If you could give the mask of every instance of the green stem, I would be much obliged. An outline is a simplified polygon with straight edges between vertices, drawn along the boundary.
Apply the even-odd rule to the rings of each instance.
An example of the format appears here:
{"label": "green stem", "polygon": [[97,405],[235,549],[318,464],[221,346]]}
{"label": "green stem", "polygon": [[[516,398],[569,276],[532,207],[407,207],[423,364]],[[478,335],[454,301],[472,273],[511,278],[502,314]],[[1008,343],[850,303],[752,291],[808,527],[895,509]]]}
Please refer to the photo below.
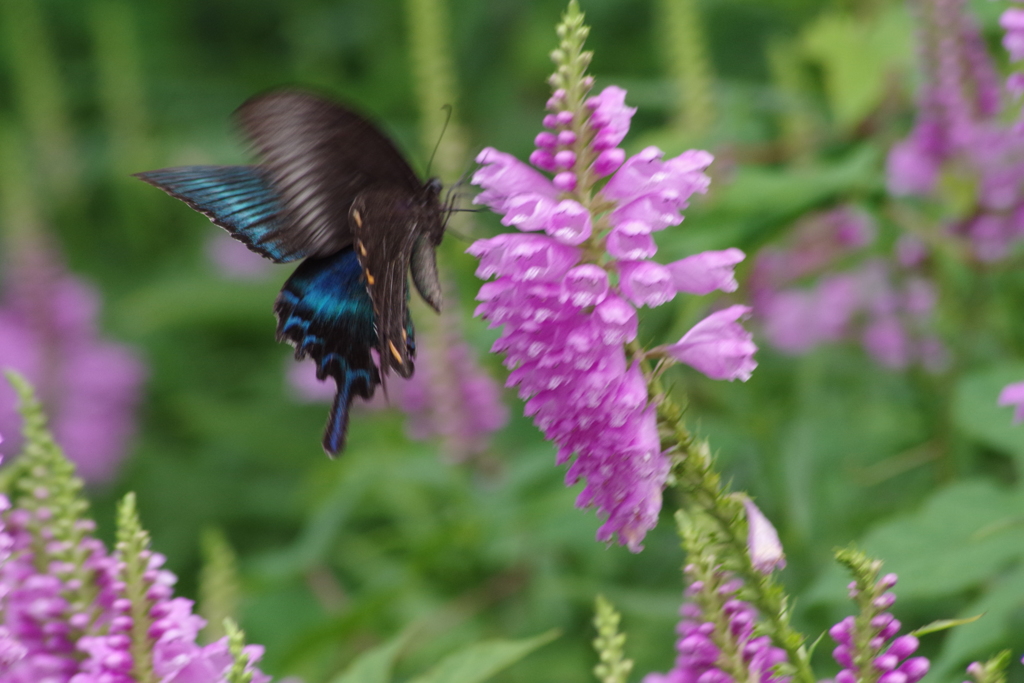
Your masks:
{"label": "green stem", "polygon": [[703,513],[714,522],[721,539],[735,563],[736,572],[744,581],[751,594],[751,600],[766,621],[767,633],[777,645],[785,650],[795,670],[795,679],[801,683],[815,683],[816,679],[810,666],[809,654],[804,644],[807,638],[791,626],[789,609],[785,592],[770,575],[766,576],[753,567],[742,531],[742,503],[730,494],[722,483],[720,474],[716,472],[706,442],[697,442],[683,424],[683,410],[664,394],[659,382],[655,379],[650,391],[661,399],[658,408],[659,433],[662,439],[662,448],[669,452],[672,466],[668,485],[677,487],[684,496],[684,507],[691,511]]}

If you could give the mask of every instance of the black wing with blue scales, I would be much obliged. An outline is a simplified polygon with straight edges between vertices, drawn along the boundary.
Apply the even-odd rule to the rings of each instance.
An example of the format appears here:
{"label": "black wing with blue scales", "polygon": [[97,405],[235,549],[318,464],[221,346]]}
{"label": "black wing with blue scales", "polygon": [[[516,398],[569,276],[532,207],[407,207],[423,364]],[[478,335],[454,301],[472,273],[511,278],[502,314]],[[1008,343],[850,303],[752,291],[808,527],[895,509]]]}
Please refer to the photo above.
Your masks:
{"label": "black wing with blue scales", "polygon": [[283,250],[280,236],[285,233],[287,222],[281,200],[268,179],[266,172],[255,166],[186,166],[139,173],[135,176],[183,201],[193,209],[202,213],[252,250],[276,262],[287,262],[306,256],[301,252]]}
{"label": "black wing with blue scales", "polygon": [[[280,293],[274,307],[278,319],[277,338],[294,345],[297,360],[311,356],[317,364],[317,377],[322,380],[332,376],[337,384],[337,392],[323,437],[323,448],[334,455],[344,448],[350,404],[356,395],[369,399],[380,382],[380,376],[370,351],[377,346],[378,336],[372,302],[366,290],[364,270],[352,248],[347,248],[328,258],[305,260],[287,280]],[[414,336],[411,319],[406,315],[407,354],[415,355]]]}

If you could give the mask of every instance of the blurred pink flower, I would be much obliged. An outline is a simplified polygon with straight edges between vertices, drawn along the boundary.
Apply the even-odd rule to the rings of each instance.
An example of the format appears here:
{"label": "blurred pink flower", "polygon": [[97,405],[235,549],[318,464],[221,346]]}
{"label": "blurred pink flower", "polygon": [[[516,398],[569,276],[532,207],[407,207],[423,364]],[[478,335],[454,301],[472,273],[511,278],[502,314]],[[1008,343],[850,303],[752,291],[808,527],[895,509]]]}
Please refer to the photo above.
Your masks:
{"label": "blurred pink flower", "polygon": [[269,260],[248,249],[244,244],[232,238],[226,231],[218,230],[207,241],[205,247],[206,255],[213,264],[217,266],[219,272],[229,277],[239,279],[259,279],[271,273],[272,264]]}
{"label": "blurred pink flower", "polygon": [[[13,256],[0,306],[0,369],[8,368],[18,371],[34,384],[50,416],[54,436],[85,480],[94,483],[108,482],[115,474],[135,428],[136,408],[146,371],[137,354],[128,347],[101,339],[96,324],[100,303],[98,291],[63,270],[56,252],[34,245]],[[12,454],[20,448],[20,417],[16,414],[14,389],[0,381],[0,429],[13,439]]]}
{"label": "blurred pink flower", "polygon": [[997,404],[1000,406],[1015,406],[1013,420],[1015,424],[1024,422],[1024,382],[1020,382],[1007,385],[1002,390],[998,398]]}

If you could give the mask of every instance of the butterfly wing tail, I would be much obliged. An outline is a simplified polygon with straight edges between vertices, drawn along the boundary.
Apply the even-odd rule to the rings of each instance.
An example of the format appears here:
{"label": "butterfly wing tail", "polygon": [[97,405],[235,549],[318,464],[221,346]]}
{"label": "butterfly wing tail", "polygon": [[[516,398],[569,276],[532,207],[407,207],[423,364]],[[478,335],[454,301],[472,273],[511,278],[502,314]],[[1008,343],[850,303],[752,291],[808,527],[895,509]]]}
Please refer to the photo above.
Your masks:
{"label": "butterfly wing tail", "polygon": [[337,390],[329,415],[322,441],[323,448],[330,457],[336,457],[338,453],[344,449],[346,441],[350,408],[355,395],[350,378],[340,379],[336,378]]}
{"label": "butterfly wing tail", "polygon": [[324,259],[308,259],[301,264],[284,285],[275,305],[278,322],[278,339],[293,344],[297,360],[310,356],[316,362],[318,379],[335,378],[337,391],[323,439],[323,446],[329,455],[335,455],[344,448],[350,404],[356,395],[371,398],[380,379],[370,352],[377,342],[372,305],[360,278],[362,270],[350,248]]}

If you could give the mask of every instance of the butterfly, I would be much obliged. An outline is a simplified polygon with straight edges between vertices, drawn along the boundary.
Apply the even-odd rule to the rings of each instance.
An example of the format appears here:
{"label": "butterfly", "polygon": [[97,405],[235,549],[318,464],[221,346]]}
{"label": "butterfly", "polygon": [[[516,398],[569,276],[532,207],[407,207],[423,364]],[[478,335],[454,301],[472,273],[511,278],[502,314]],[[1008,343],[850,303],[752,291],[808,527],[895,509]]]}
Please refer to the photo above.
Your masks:
{"label": "butterfly", "polygon": [[289,88],[252,97],[235,110],[234,120],[259,157],[256,166],[187,166],[137,173],[136,177],[167,192],[205,215],[255,252],[279,264],[304,259],[286,281],[274,305],[278,340],[294,345],[296,359],[313,358],[318,379],[334,378],[337,389],[323,438],[323,449],[332,456],[344,449],[350,404],[357,395],[369,399],[391,370],[406,378],[413,374],[415,350],[414,329],[408,310],[408,272],[422,298],[439,313],[442,302],[435,252],[442,239],[451,206],[441,200],[439,180],[421,181],[391,141],[365,118],[342,105],[309,92]]}

